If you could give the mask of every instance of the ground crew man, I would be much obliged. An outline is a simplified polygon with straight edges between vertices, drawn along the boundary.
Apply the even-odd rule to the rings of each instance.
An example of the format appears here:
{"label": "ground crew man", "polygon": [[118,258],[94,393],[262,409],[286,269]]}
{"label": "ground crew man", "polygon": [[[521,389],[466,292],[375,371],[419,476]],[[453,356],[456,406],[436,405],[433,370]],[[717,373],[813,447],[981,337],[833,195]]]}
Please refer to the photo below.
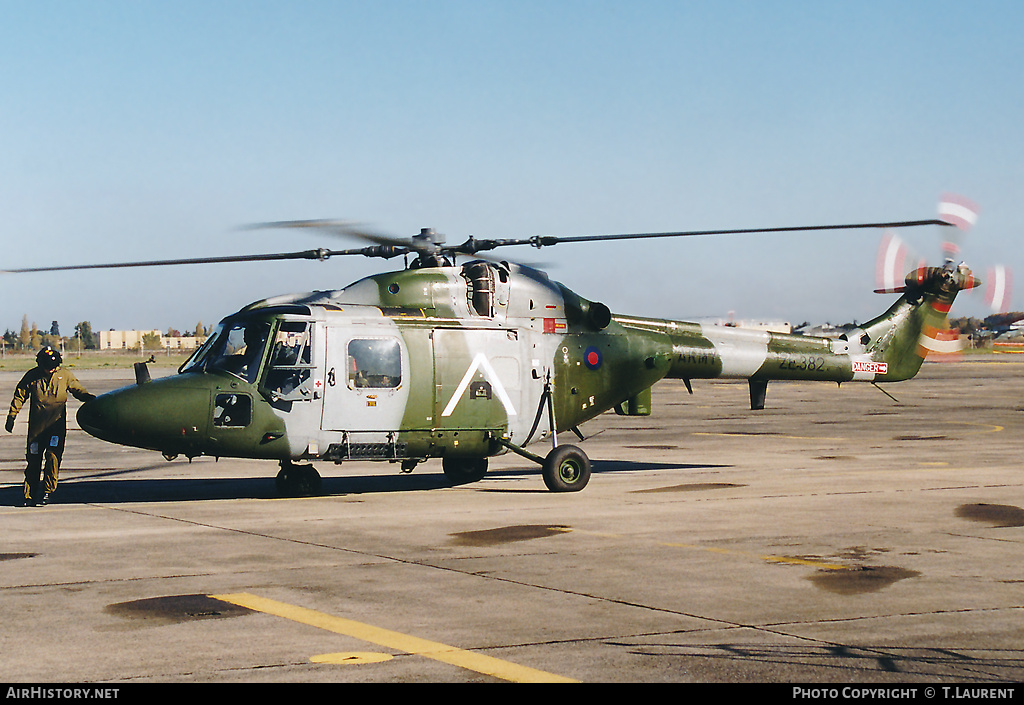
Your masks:
{"label": "ground crew man", "polygon": [[6,430],[12,433],[16,416],[26,400],[30,400],[27,446],[27,468],[25,472],[24,506],[46,505],[57,486],[58,474],[66,437],[66,404],[69,392],[82,402],[96,397],[89,393],[69,370],[61,368],[62,359],[60,353],[51,347],[41,349],[36,358],[37,367],[27,372],[17,385],[6,422]]}

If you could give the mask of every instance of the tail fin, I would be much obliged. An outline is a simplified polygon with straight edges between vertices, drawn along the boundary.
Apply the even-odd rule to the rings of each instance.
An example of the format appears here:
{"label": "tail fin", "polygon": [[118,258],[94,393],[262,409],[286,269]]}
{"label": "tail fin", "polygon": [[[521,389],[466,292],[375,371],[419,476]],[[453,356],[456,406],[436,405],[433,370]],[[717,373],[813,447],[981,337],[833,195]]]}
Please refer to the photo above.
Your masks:
{"label": "tail fin", "polygon": [[939,333],[948,329],[947,315],[956,296],[962,290],[973,288],[980,284],[967,267],[949,264],[944,267],[922,267],[907,275],[905,285],[898,290],[904,294],[886,313],[860,327],[864,333],[866,350],[876,362],[884,363],[886,372],[876,377],[876,381],[897,381],[911,378],[916,374],[929,353],[947,351],[950,343],[941,339]]}

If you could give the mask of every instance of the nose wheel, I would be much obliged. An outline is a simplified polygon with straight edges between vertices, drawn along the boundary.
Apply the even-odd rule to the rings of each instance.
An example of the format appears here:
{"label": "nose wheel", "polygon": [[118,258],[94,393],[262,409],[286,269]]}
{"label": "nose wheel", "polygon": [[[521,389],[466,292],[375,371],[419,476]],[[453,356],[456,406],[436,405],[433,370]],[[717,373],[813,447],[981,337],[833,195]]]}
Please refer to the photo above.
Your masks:
{"label": "nose wheel", "polygon": [[275,479],[276,489],[279,494],[287,497],[310,496],[320,495],[322,488],[322,479],[313,465],[297,465],[289,461],[282,461],[280,470]]}
{"label": "nose wheel", "polygon": [[457,486],[482,480],[486,473],[488,464],[487,458],[451,458],[445,457],[442,463],[443,472],[447,479]]}

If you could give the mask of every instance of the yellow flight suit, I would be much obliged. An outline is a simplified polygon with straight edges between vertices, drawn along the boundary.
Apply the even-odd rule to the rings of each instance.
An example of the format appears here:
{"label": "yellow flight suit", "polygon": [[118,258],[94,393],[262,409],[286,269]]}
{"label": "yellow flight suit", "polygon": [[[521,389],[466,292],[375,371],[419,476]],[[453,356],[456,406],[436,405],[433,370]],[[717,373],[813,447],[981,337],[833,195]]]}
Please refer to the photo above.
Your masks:
{"label": "yellow flight suit", "polygon": [[94,398],[69,370],[58,367],[50,373],[37,366],[25,374],[17,385],[8,415],[8,430],[12,427],[14,419],[26,401],[30,401],[27,446],[27,456],[28,466],[25,473],[25,500],[31,502],[37,496],[42,472],[42,488],[45,498],[56,490],[60,462],[62,457],[66,435],[66,404],[69,393],[81,401],[86,401]]}

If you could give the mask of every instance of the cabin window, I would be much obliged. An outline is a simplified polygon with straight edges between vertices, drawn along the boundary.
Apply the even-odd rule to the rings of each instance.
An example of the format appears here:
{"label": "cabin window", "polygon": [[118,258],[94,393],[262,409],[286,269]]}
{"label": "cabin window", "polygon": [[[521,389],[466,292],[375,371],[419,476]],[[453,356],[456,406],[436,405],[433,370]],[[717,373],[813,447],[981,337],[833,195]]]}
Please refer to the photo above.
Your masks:
{"label": "cabin window", "polygon": [[312,374],[311,323],[304,321],[295,321],[283,320],[279,325],[274,335],[268,362],[268,370],[263,387],[277,398],[308,398],[309,393],[307,384]]}
{"label": "cabin window", "polygon": [[366,388],[398,388],[402,381],[401,348],[398,340],[394,338],[373,338],[371,339],[352,339],[348,345],[348,384],[351,389]]}

